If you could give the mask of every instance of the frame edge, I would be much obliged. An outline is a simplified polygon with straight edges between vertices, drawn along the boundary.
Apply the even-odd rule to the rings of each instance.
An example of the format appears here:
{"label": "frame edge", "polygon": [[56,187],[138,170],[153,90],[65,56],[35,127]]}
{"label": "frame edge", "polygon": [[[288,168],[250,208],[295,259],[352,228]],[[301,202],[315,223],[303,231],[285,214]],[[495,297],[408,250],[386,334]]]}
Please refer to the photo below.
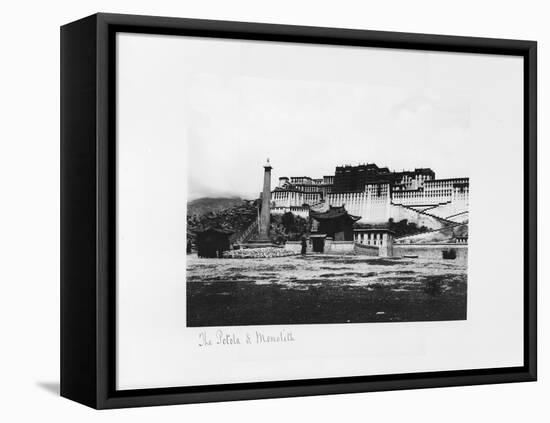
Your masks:
{"label": "frame edge", "polygon": [[60,394],[64,397],[95,408],[97,404],[96,385],[96,349],[97,337],[96,320],[97,316],[96,299],[96,139],[96,16],[93,15],[60,27],[60,66],[61,70],[60,97],[60,175],[61,179],[60,226]]}

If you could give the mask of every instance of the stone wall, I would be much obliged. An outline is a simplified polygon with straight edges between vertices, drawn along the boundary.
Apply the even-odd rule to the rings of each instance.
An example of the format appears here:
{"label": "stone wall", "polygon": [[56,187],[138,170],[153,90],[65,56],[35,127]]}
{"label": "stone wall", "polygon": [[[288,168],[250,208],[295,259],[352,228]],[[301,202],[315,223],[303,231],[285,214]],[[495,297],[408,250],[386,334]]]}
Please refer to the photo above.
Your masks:
{"label": "stone wall", "polygon": [[[439,261],[443,259],[443,252],[445,251],[449,252],[454,249],[456,256],[455,261],[467,262],[468,254],[468,244],[393,244],[393,253],[394,257],[402,257],[407,255],[412,256],[416,255],[418,258],[438,260]],[[450,261],[454,259],[449,259]]]}
{"label": "stone wall", "polygon": [[[292,251],[297,253],[301,253],[301,241],[286,241],[284,248],[287,250]],[[311,252],[312,250],[311,243],[309,240],[307,243],[307,252]]]}
{"label": "stone wall", "polygon": [[373,245],[369,245],[356,243],[355,242],[354,249],[355,254],[361,255],[374,256],[378,256],[379,254],[379,247]]}
{"label": "stone wall", "polygon": [[325,241],[325,247],[324,252],[328,254],[354,254],[354,241]]}
{"label": "stone wall", "polygon": [[407,236],[403,236],[395,239],[395,244],[454,244],[458,238],[463,239],[468,237],[468,223],[458,223],[440,229]]}
{"label": "stone wall", "polygon": [[[428,209],[427,212],[428,213],[441,218],[447,219],[452,216],[457,216],[457,219],[453,219],[457,222],[467,220],[468,218],[467,214],[464,215],[463,213],[468,211],[468,203],[462,198],[455,201],[444,204]],[[459,219],[457,215],[462,216]]]}
{"label": "stone wall", "polygon": [[[326,238],[324,245],[324,254],[354,254],[354,241],[334,241],[330,238]],[[286,251],[287,250],[298,253],[302,252],[301,251],[301,241],[287,241],[284,247]],[[308,240],[307,247],[307,252],[308,254],[313,252],[312,248],[312,244],[310,240]],[[374,247],[377,256],[378,254],[378,247]]]}
{"label": "stone wall", "polygon": [[442,221],[431,215],[419,212],[410,208],[401,205],[391,204],[391,216],[395,222],[398,222],[405,219],[410,223],[415,223],[419,227],[424,226],[431,229],[439,229],[444,227],[445,225]]}

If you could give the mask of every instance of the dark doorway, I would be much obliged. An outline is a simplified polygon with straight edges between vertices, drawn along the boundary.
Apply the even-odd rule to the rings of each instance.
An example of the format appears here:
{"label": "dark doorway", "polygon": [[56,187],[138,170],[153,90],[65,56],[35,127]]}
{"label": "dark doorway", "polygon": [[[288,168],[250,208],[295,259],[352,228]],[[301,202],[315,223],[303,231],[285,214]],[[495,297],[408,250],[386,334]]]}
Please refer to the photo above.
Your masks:
{"label": "dark doorway", "polygon": [[449,250],[444,250],[442,251],[442,255],[443,259],[456,259],[456,250],[454,249],[447,249]]}
{"label": "dark doorway", "polygon": [[205,258],[222,258],[224,251],[230,250],[230,242],[229,237],[232,233],[232,231],[220,228],[207,227],[202,230],[196,231],[196,240],[198,257]]}
{"label": "dark doorway", "polygon": [[313,252],[323,253],[324,251],[324,244],[325,240],[324,237],[313,237],[311,238],[312,242],[312,246]]}

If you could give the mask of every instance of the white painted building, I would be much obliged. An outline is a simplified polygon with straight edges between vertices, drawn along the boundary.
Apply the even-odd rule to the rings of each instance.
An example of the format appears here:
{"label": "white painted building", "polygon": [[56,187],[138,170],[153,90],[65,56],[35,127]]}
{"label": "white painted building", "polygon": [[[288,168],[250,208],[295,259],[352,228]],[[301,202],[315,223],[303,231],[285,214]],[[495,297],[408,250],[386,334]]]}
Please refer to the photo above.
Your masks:
{"label": "white painted building", "polygon": [[[439,227],[447,221],[462,222],[468,220],[469,194],[469,178],[435,179],[435,173],[430,169],[420,168],[413,171],[391,172],[386,168],[379,168],[373,164],[366,165],[337,167],[336,175],[316,179],[307,176],[293,177],[281,177],[277,188],[272,191],[272,214],[281,214],[288,211],[303,217],[307,217],[309,208],[320,210],[326,209],[330,206],[345,207],[350,214],[361,216],[360,223],[386,223],[391,217],[396,221],[404,219],[433,228]],[[360,188],[352,191],[342,191],[347,185]]]}

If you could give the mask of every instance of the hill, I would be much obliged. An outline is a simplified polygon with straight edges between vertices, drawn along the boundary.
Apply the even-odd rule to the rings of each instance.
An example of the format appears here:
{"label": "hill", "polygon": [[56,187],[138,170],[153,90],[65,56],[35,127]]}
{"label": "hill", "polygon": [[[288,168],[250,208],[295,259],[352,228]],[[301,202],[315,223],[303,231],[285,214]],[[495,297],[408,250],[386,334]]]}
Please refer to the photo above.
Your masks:
{"label": "hill", "polygon": [[[196,232],[204,229],[210,227],[225,229],[233,232],[230,238],[232,242],[257,219],[257,208],[253,203],[241,200],[239,204],[222,208],[202,214],[188,214],[187,219],[187,232],[188,250],[195,242]],[[220,202],[220,204],[227,204],[229,203]],[[213,203],[214,206],[218,206],[219,204]]]}
{"label": "hill", "polygon": [[202,216],[211,213],[216,213],[223,210],[244,205],[245,201],[239,197],[229,197],[219,198],[203,197],[187,203],[187,210],[188,216]]}

